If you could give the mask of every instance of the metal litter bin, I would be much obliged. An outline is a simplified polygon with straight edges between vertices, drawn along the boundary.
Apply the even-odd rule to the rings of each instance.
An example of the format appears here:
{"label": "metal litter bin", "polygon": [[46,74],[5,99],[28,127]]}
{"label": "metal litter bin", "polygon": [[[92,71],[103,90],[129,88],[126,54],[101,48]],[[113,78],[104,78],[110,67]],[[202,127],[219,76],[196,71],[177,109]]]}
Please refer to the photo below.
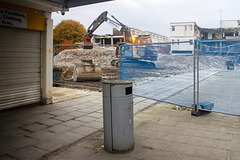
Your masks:
{"label": "metal litter bin", "polygon": [[133,104],[132,85],[132,81],[120,80],[107,80],[103,82],[103,108],[104,130],[104,149],[109,152],[113,153],[120,152],[126,152],[131,150],[134,148],[134,144],[133,121]]}

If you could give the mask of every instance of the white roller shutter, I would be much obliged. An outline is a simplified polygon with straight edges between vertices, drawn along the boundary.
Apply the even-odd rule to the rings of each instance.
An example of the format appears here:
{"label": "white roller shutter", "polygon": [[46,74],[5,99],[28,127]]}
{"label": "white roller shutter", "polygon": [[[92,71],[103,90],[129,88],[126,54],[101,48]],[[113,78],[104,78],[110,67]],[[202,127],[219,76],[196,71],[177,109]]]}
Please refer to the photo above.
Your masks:
{"label": "white roller shutter", "polygon": [[1,34],[0,43],[0,110],[3,109],[26,105],[40,102],[41,90],[40,92],[41,84],[41,33],[38,31],[33,31],[20,29],[0,27],[0,36]]}

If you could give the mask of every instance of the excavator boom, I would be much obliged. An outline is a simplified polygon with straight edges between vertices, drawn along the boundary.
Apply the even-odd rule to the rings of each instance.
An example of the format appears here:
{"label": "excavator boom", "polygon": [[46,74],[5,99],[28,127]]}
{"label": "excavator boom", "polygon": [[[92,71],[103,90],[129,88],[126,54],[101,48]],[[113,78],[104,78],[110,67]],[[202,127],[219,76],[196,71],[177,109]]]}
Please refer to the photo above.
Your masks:
{"label": "excavator boom", "polygon": [[[120,31],[120,32],[124,34],[126,43],[127,42],[130,42],[130,39],[131,35],[129,31],[128,27],[119,21],[113,16],[111,15],[106,11],[102,13],[98,16],[98,18],[94,20],[90,26],[88,27],[87,32],[84,37],[84,43],[83,48],[86,49],[92,49],[93,47],[93,43],[91,41],[94,31],[104,22],[106,22],[112,26],[113,27]],[[111,16],[108,16],[109,15]]]}

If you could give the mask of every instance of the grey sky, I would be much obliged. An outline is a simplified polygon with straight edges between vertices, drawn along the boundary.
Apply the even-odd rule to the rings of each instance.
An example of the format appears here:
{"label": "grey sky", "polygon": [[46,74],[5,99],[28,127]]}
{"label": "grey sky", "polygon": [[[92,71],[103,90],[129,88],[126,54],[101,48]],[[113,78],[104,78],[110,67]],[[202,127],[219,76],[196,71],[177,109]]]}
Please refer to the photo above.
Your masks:
{"label": "grey sky", "polygon": [[[170,37],[170,29],[169,27],[171,22],[195,22],[201,27],[212,28],[216,28],[220,26],[220,10],[222,10],[222,20],[240,20],[240,0],[172,0],[116,0],[113,1],[84,6],[73,8],[63,16],[59,13],[53,13],[54,27],[63,20],[66,19],[72,19],[78,21],[85,26],[86,29],[103,11],[107,11],[114,16],[120,21],[129,27],[137,28],[137,29],[150,31]],[[112,34],[112,27],[108,24],[104,22],[95,32],[95,34]]]}

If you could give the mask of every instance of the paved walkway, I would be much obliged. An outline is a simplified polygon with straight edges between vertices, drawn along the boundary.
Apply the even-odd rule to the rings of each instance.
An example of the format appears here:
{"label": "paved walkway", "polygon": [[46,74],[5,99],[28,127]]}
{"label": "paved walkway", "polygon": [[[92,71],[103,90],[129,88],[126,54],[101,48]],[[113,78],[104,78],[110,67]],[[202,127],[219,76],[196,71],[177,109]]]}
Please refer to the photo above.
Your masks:
{"label": "paved walkway", "polygon": [[[193,84],[193,73],[186,73],[184,74],[178,75],[170,77],[158,79],[134,86],[134,94],[145,97],[159,100],[163,100],[168,101],[174,103],[185,105],[191,105],[193,100],[193,94],[190,94],[190,98],[189,96],[184,97],[180,97],[183,99],[169,99],[170,97],[175,95],[192,86]],[[199,80],[201,81],[217,73],[219,71],[215,70],[202,70],[201,72],[200,70],[200,75]]]}
{"label": "paved walkway", "polygon": [[[127,159],[131,160],[138,159],[154,160],[156,159],[171,160],[175,159],[180,160],[207,160],[226,159],[239,160],[240,154],[240,118],[236,116],[232,116],[215,113],[208,114],[200,117],[192,117],[189,111],[178,111],[171,109],[175,106],[162,103],[158,103],[154,106],[155,101],[137,97],[134,97],[134,113],[139,112],[134,116],[135,122],[135,149],[132,153],[115,155],[107,153],[103,149],[103,135],[102,126],[103,122],[102,115],[102,96],[101,92],[79,91],[80,93],[78,98],[49,105],[39,106],[0,112],[0,160],[32,160],[39,159],[64,160],[95,159],[99,160],[112,159]],[[147,110],[139,111],[147,106]],[[63,96],[59,90],[58,96]],[[65,93],[70,90],[63,89]]]}
{"label": "paved walkway", "polygon": [[174,106],[162,103],[159,103],[134,116],[135,122],[134,128],[135,142],[135,148],[132,152],[125,154],[110,154],[103,150],[103,132],[101,131],[71,146],[60,152],[56,153],[51,157],[47,157],[51,160],[78,160],[82,159],[93,160],[169,160],[239,160],[240,154],[240,118],[236,116],[232,116],[216,113],[212,113],[198,117],[191,116],[189,111],[180,111],[171,109]]}
{"label": "paved walkway", "polygon": [[214,103],[214,107],[213,110],[226,113],[236,114],[240,115],[240,70],[234,69],[236,70],[223,70],[212,76],[208,79],[207,80],[200,83],[200,93],[199,98],[200,102],[209,102]]}
{"label": "paved walkway", "polygon": [[[66,101],[61,102],[49,105],[42,105],[21,109],[16,109],[0,112],[0,160],[6,160],[10,159],[15,160],[32,160],[37,159],[46,154],[55,150],[62,148],[82,139],[91,134],[96,132],[103,127],[102,93],[98,92],[60,88],[54,88],[54,101],[59,101],[66,100]],[[156,102],[154,101],[142,98],[134,97],[134,110],[135,112]],[[70,98],[75,98],[77,99],[67,100]]]}
{"label": "paved walkway", "polygon": [[[192,89],[193,83],[193,73],[187,73],[183,74],[170,77],[158,79],[134,86],[134,94],[138,95],[143,97],[150,98],[167,102],[184,105],[186,106],[194,104],[193,103],[193,87]],[[218,72],[218,70],[201,70],[200,73],[199,80],[202,81],[210,77]],[[187,94],[182,94],[184,90],[188,90]]]}
{"label": "paved walkway", "polygon": [[[240,115],[240,97],[239,99],[240,91],[240,70],[234,69],[236,70],[220,70],[215,74],[200,82],[200,87],[199,102],[209,102],[214,104],[214,106],[213,110],[216,111],[226,113],[235,114]],[[171,96],[165,100],[169,102],[173,102],[178,104],[182,104],[191,105],[192,101],[189,101],[189,99],[193,99],[193,90],[192,86],[181,91],[176,94]]]}

